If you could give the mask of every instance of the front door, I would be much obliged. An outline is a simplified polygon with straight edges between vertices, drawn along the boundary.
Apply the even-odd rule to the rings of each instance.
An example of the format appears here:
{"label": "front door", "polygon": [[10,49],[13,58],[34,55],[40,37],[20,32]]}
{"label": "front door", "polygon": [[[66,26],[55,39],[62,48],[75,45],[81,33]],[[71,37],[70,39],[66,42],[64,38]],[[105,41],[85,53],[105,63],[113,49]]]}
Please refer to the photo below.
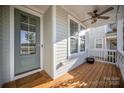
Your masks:
{"label": "front door", "polygon": [[14,22],[15,26],[15,76],[25,73],[30,71],[35,70],[40,68],[40,17],[35,16],[31,14],[21,11],[17,9],[15,9],[14,12],[15,24]]}

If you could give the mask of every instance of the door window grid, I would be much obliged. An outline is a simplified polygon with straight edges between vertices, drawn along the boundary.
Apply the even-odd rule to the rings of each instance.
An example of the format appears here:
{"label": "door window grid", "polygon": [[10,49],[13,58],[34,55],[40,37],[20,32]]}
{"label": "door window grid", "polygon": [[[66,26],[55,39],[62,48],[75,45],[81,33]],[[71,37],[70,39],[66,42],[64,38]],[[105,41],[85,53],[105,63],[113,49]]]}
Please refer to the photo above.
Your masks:
{"label": "door window grid", "polygon": [[[20,28],[21,32],[20,30],[21,34],[21,38],[20,36],[21,40],[21,49],[20,53],[21,55],[28,54],[36,54],[36,41],[35,36],[36,38],[36,22],[32,21],[34,22],[30,21],[31,18],[29,16],[25,16],[25,19],[23,19],[24,17],[24,15],[21,15],[21,20],[20,25],[21,23],[21,30]],[[23,29],[24,24],[25,26]],[[27,24],[27,28],[26,26]]]}

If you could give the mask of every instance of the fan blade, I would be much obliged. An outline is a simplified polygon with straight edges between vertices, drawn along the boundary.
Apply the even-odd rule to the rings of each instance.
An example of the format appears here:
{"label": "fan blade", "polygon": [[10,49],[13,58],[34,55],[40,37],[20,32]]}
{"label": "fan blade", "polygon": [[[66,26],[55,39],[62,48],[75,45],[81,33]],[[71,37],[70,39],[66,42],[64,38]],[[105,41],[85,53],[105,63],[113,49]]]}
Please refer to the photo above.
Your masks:
{"label": "fan blade", "polygon": [[113,7],[109,7],[109,8],[98,14],[99,16],[108,12],[114,9]]}
{"label": "fan blade", "polygon": [[97,19],[93,19],[91,23],[92,24],[96,23]]}
{"label": "fan blade", "polygon": [[81,23],[88,21],[92,19],[93,18],[89,18],[80,22],[83,22]]}
{"label": "fan blade", "polygon": [[88,12],[88,15],[93,16],[94,16],[94,13],[92,12]]}
{"label": "fan blade", "polygon": [[109,16],[98,16],[98,19],[105,19],[106,20],[110,18]]}

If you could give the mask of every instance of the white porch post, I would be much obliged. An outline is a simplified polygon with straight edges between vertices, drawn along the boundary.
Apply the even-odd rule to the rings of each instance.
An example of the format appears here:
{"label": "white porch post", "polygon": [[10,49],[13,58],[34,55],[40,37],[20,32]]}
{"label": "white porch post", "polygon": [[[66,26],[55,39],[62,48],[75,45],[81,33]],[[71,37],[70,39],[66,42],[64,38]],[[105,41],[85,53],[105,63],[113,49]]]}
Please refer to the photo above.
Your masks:
{"label": "white porch post", "polygon": [[56,77],[56,5],[53,5],[52,8],[52,31],[53,45],[53,79],[57,78]]}
{"label": "white porch post", "polygon": [[122,51],[123,51],[123,19],[119,20],[118,19],[117,26],[117,50]]}

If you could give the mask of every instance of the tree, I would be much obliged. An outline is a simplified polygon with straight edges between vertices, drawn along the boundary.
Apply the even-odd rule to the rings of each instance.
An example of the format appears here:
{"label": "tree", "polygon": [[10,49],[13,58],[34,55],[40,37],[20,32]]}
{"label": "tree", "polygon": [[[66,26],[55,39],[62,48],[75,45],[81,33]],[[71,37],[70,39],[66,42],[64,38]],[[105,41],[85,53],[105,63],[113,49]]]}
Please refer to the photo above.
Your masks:
{"label": "tree", "polygon": [[30,43],[35,43],[35,33],[31,32],[27,32],[25,35],[25,37],[29,42]]}

